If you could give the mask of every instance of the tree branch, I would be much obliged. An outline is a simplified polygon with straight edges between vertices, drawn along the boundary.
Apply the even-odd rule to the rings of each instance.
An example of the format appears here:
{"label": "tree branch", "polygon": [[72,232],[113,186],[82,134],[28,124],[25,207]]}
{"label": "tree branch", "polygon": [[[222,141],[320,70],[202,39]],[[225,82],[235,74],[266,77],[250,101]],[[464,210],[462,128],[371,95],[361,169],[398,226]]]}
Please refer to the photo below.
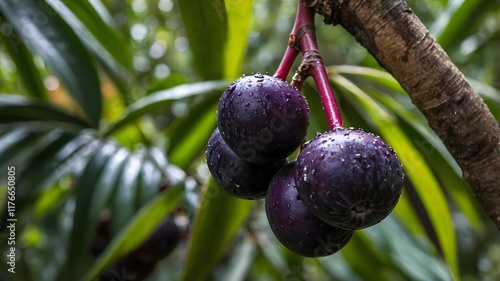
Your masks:
{"label": "tree branch", "polygon": [[474,90],[427,29],[403,0],[301,0],[302,4],[313,8],[322,15],[326,24],[341,25],[357,39],[377,60],[383,67],[395,77],[408,94],[412,101],[425,116],[430,126],[438,135],[462,170],[463,176],[487,213],[500,230],[500,127],[482,99]]}

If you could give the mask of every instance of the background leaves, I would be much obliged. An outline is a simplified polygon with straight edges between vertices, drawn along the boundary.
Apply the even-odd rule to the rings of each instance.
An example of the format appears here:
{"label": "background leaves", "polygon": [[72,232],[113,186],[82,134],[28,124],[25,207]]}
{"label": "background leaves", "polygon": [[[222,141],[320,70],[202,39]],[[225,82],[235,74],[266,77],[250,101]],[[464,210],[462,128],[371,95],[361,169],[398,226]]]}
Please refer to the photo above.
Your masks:
{"label": "background leaves", "polygon": [[98,127],[101,113],[101,94],[97,72],[87,51],[74,33],[60,17],[57,13],[52,12],[45,3],[32,0],[24,0],[20,1],[1,1],[0,10],[20,36],[19,40],[23,40],[33,52],[42,57],[47,65],[63,82],[72,97],[80,104],[88,119],[94,127]]}
{"label": "background leaves", "polygon": [[[271,232],[260,201],[254,202],[232,198],[221,191],[211,178],[204,162],[205,143],[215,127],[218,98],[230,81],[245,73],[274,73],[285,48],[295,14],[296,0],[143,1],[62,1],[6,0],[0,3],[0,166],[16,165],[17,181],[18,219],[23,222],[18,229],[19,271],[14,280],[90,280],[142,242],[166,215],[173,214],[189,230],[174,252],[157,265],[148,280],[494,280],[500,279],[500,238],[463,180],[459,168],[396,81],[344,30],[317,23],[316,33],[346,124],[378,134],[395,149],[404,164],[408,178],[403,195],[394,212],[380,224],[357,233],[351,242],[338,254],[320,259],[301,258],[282,247]],[[483,98],[494,115],[500,119],[500,101],[498,55],[500,6],[494,1],[409,1],[410,7],[424,22]],[[96,232],[97,223],[104,212],[112,213],[114,240],[96,260],[87,250]],[[308,139],[328,128],[314,84],[308,79],[303,90],[312,111]],[[0,172],[0,203],[5,203],[5,173]],[[3,262],[0,268],[0,279],[11,280]],[[167,192],[159,192],[159,186],[169,185]]]}

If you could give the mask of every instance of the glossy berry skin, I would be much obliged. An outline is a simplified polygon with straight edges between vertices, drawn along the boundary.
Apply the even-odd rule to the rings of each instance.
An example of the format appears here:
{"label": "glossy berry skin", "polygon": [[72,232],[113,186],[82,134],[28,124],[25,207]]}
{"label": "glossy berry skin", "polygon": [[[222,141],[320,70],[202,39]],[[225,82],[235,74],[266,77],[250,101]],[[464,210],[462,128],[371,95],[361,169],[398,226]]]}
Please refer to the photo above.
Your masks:
{"label": "glossy berry skin", "polygon": [[342,128],[338,128],[319,135],[309,142],[305,144],[297,160],[297,172],[295,176],[298,191],[304,201],[314,214],[329,224],[346,229],[360,229],[374,225],[389,215],[397,203],[402,191],[404,175],[401,164],[393,149],[386,144],[379,136],[359,130]]}
{"label": "glossy berry skin", "polygon": [[301,199],[296,188],[294,177],[296,173],[295,167],[295,163],[291,163],[279,171],[271,181],[269,191],[266,197],[265,204],[265,209],[269,223],[274,234],[283,245],[290,250],[300,255],[307,257],[319,257],[331,255],[338,251],[347,244],[354,232],[354,230],[341,229],[330,225],[315,217]]}
{"label": "glossy berry skin", "polygon": [[231,149],[239,156],[249,162],[256,163],[266,163],[278,161],[290,155],[303,141],[306,135],[308,125],[309,111],[306,101],[296,88],[281,79],[263,74],[241,77],[229,85],[220,98],[217,115],[219,128],[223,138]]}
{"label": "glossy berry skin", "polygon": [[285,159],[273,163],[259,164],[249,163],[238,156],[229,148],[223,139],[217,128],[209,139],[206,153],[207,165],[214,179],[219,185],[224,190],[231,195],[244,199],[259,199],[264,198],[267,191],[269,182],[277,171],[287,163]]}

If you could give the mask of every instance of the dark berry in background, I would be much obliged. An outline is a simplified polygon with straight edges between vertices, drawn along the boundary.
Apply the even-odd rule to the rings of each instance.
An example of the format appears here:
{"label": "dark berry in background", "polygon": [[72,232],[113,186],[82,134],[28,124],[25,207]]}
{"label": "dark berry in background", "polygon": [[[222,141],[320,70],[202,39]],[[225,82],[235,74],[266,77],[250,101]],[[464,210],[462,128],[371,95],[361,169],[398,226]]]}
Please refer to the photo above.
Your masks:
{"label": "dark berry in background", "polygon": [[142,245],[128,256],[137,257],[137,259],[143,262],[148,263],[154,263],[162,259],[171,253],[176,247],[180,240],[180,230],[173,218],[169,218],[164,221],[160,225]]}
{"label": "dark berry in background", "polygon": [[[126,256],[120,259],[114,267],[104,272],[100,275],[98,280],[125,280],[136,281],[143,280],[154,270],[156,263],[171,253],[180,241],[181,235],[180,230],[175,221],[172,217],[168,217],[152,233],[139,247]],[[103,213],[98,228],[91,251],[97,256],[105,249],[112,239],[109,228],[110,222],[110,217],[107,213]]]}
{"label": "dark berry in background", "polygon": [[295,163],[290,163],[279,171],[271,181],[268,193],[265,202],[265,209],[269,223],[274,234],[283,245],[290,250],[300,255],[308,257],[319,257],[331,255],[338,251],[347,244],[354,232],[354,230],[341,229],[330,225],[315,217],[303,202],[298,194],[295,184]]}
{"label": "dark berry in background", "polygon": [[273,163],[259,164],[249,163],[238,156],[230,149],[222,138],[217,128],[209,139],[206,153],[207,165],[214,179],[220,186],[224,190],[228,193],[236,197],[246,199],[257,199],[264,198],[267,191],[270,180],[279,169],[287,163],[285,159]]}
{"label": "dark berry in background", "polygon": [[303,96],[292,86],[285,81],[265,74],[256,74],[251,76],[244,76],[235,81],[225,90],[220,99],[218,109],[218,127],[223,138],[231,149],[239,156],[249,162],[256,163],[272,162],[280,160],[291,154],[302,142],[306,135],[308,125],[309,109]]}
{"label": "dark berry in background", "polygon": [[295,177],[299,193],[307,205],[315,215],[332,225],[349,229],[360,229],[376,224],[389,215],[397,203],[402,191],[404,176],[402,166],[393,149],[386,144],[379,136],[359,130],[342,128],[338,128],[317,136],[312,140],[305,144],[297,159],[297,172]]}
{"label": "dark berry in background", "polygon": [[100,219],[98,223],[95,236],[92,242],[90,251],[95,257],[101,254],[111,241],[111,229],[110,216],[109,212],[101,212]]}

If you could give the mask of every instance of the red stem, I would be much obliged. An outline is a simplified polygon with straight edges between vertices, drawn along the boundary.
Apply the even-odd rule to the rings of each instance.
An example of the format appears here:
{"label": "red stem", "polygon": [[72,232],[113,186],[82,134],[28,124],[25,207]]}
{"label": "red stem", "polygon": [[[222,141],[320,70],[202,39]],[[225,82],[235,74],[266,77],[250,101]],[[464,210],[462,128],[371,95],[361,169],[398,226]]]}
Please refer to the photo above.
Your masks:
{"label": "red stem", "polygon": [[[310,72],[315,82],[318,92],[320,96],[330,129],[334,129],[336,127],[342,127],[343,123],[340,111],[336,101],[334,92],[331,85],[322,59],[315,59],[312,64],[312,67]],[[300,46],[303,58],[307,58],[311,53],[315,53],[319,54],[315,33],[314,31],[306,31],[300,39]],[[294,33],[303,26],[308,25],[314,26],[314,11],[304,6],[299,3],[298,8],[297,16],[293,31]]]}
{"label": "red stem", "polygon": [[295,60],[299,52],[292,47],[291,46],[287,46],[287,47],[284,54],[279,66],[278,67],[274,75],[274,77],[284,80],[286,80],[287,76],[288,75]]}
{"label": "red stem", "polygon": [[296,19],[290,35],[288,45],[286,49],[282,59],[274,75],[274,76],[283,80],[287,80],[286,79],[292,67],[295,60],[299,53],[294,47],[295,41],[295,35],[298,21]]}

